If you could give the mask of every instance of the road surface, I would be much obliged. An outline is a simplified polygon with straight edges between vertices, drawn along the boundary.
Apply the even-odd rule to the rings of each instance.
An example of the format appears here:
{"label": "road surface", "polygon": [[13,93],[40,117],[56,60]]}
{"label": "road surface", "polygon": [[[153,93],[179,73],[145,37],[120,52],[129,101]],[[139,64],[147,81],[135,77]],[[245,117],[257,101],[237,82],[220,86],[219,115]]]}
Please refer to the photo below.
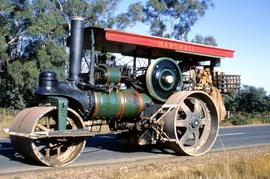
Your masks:
{"label": "road surface", "polygon": [[[126,162],[144,159],[159,158],[166,157],[174,155],[168,151],[160,150],[156,148],[151,148],[147,147],[139,149],[127,144],[121,144],[117,143],[116,136],[112,134],[110,135],[102,135],[91,138],[87,141],[86,147],[82,154],[71,166],[88,165],[109,163]],[[242,148],[254,146],[265,145],[270,144],[270,125],[264,125],[260,126],[254,126],[236,127],[220,128],[219,134],[215,143],[211,150],[212,151],[217,151],[226,150],[234,148]],[[0,175],[5,173],[32,170],[37,170],[48,169],[48,167],[38,166],[36,164],[30,163],[26,161],[20,156],[16,154],[14,149],[11,145],[9,139],[0,139]]]}

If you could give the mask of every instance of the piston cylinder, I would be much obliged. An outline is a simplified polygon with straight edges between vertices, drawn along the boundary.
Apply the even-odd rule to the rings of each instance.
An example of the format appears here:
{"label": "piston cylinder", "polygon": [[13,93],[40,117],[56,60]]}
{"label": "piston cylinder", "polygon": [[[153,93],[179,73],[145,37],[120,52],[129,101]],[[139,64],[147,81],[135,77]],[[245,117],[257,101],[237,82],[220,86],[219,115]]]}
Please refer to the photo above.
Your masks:
{"label": "piston cylinder", "polygon": [[106,84],[118,84],[120,82],[121,78],[121,73],[119,68],[117,67],[112,67],[105,65],[100,65],[95,71],[95,79],[97,83]]}

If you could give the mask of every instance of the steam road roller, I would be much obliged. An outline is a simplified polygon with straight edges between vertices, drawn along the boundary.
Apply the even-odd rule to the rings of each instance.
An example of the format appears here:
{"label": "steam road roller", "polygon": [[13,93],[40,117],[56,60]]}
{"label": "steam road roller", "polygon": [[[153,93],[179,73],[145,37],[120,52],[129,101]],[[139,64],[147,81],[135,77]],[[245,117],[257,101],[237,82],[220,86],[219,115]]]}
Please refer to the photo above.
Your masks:
{"label": "steam road roller", "polygon": [[83,18],[74,16],[71,21],[71,34],[67,41],[67,45],[70,50],[68,77],[66,81],[59,81],[55,72],[50,70],[42,71],[39,75],[38,85],[34,92],[38,105],[22,110],[15,118],[9,132],[10,139],[17,152],[26,158],[47,166],[61,166],[69,164],[77,158],[84,149],[87,137],[107,132],[101,129],[107,125],[111,132],[117,132],[120,138],[137,145],[145,145],[161,143],[177,153],[183,155],[199,156],[209,151],[217,136],[220,121],[224,116],[225,110],[221,95],[222,88],[215,81],[217,75],[213,68],[219,66],[221,58],[232,58],[234,51],[226,49],[164,38],[136,34],[120,31],[87,26]]}

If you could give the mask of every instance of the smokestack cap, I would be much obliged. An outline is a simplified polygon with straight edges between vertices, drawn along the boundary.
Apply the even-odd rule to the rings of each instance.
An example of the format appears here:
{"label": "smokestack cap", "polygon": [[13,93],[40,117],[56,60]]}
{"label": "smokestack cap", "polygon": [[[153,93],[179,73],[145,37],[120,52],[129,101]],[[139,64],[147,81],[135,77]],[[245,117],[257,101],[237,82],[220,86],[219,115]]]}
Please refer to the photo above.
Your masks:
{"label": "smokestack cap", "polygon": [[83,17],[79,16],[75,16],[70,19],[72,20],[79,20],[84,21],[85,19]]}

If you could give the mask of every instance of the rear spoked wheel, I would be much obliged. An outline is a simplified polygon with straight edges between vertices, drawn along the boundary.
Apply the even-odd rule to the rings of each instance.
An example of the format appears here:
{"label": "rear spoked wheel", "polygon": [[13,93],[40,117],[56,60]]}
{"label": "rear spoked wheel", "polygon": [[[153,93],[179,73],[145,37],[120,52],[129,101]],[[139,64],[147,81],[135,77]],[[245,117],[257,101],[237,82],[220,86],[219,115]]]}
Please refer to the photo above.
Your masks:
{"label": "rear spoked wheel", "polygon": [[203,92],[197,91],[190,91],[186,92],[184,91],[182,92],[178,92],[173,95],[169,98],[165,104],[166,105],[179,104],[174,109],[169,112],[164,118],[164,131],[169,137],[174,142],[167,142],[168,146],[178,153],[185,155],[198,156],[203,154],[210,150],[216,139],[218,131],[218,119],[217,110],[215,105],[211,97],[207,94]]}

